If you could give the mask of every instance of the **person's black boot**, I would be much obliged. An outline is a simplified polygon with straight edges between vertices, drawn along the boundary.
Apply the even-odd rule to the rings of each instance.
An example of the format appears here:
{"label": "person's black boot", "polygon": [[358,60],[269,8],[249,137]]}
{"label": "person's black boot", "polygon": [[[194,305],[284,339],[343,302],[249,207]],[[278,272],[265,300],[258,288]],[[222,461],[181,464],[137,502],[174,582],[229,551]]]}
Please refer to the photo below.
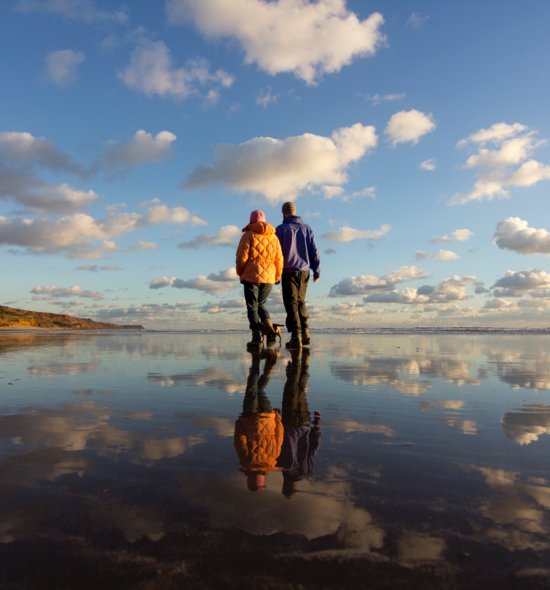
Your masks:
{"label": "person's black boot", "polygon": [[251,341],[247,342],[247,346],[246,344],[248,350],[256,349],[260,349],[262,346],[262,336],[260,330],[252,330],[252,337]]}
{"label": "person's black boot", "polygon": [[293,330],[291,334],[291,338],[289,340],[286,344],[286,348],[289,349],[301,349],[302,345],[301,336],[299,331],[297,330]]}
{"label": "person's black boot", "polygon": [[302,325],[301,332],[301,337],[302,345],[307,347],[310,343],[310,334],[309,329],[307,325],[306,326]]}

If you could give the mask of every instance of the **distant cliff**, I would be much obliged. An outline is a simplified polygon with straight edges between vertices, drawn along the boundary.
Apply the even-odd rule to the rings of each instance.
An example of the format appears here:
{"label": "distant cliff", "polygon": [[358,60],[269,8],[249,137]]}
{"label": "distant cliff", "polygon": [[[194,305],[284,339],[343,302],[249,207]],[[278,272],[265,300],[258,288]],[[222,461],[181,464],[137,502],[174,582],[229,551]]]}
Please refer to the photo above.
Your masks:
{"label": "distant cliff", "polygon": [[128,330],[137,330],[144,328],[140,325],[120,325],[94,321],[86,318],[79,318],[67,315],[23,310],[0,305],[0,328],[36,328],[59,329],[90,330],[117,330],[121,329]]}

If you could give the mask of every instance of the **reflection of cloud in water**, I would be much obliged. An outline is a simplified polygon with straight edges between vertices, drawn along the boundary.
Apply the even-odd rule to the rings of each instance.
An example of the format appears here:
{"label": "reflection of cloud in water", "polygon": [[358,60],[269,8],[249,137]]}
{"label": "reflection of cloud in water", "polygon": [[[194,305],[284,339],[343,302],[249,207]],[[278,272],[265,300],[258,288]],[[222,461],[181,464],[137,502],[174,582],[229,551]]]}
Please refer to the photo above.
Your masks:
{"label": "reflection of cloud in water", "polygon": [[97,396],[106,397],[113,397],[113,392],[109,390],[102,391],[89,388],[85,389],[73,390],[71,393],[78,396],[85,397]]}
{"label": "reflection of cloud in water", "polygon": [[521,411],[513,412],[507,412],[502,419],[503,428],[506,435],[520,445],[527,445],[537,441],[543,435],[550,434],[550,405],[533,405],[524,406]]}
{"label": "reflection of cloud in water", "polygon": [[465,400],[441,400],[437,401],[421,401],[420,403],[422,411],[428,411],[440,409],[447,410],[458,410],[462,409],[465,405]]}
{"label": "reflection of cloud in water", "polygon": [[387,437],[395,437],[396,433],[391,427],[381,424],[364,423],[349,419],[342,418],[335,421],[330,424],[337,431],[346,433],[359,432],[367,434],[381,434]]}
{"label": "reflection of cloud in water", "polygon": [[415,562],[422,561],[438,561],[443,560],[443,554],[446,547],[446,543],[443,539],[414,531],[404,531],[397,541],[397,547],[399,560],[406,565],[416,565]]}
{"label": "reflection of cloud in water", "polygon": [[204,442],[205,438],[201,435],[196,436],[164,438],[148,438],[143,441],[143,459],[148,460],[157,461],[161,459],[172,458],[182,455],[191,448]]}
{"label": "reflection of cloud in water", "polygon": [[455,428],[459,428],[465,435],[476,435],[478,432],[478,426],[476,421],[470,420],[461,420],[455,417],[450,417],[439,420],[443,423],[451,427]]}
{"label": "reflection of cloud in water", "polygon": [[[203,443],[205,439],[203,435],[183,437],[146,437],[142,431],[126,431],[109,424],[110,412],[108,408],[87,400],[79,404],[67,404],[56,410],[48,409],[31,409],[19,414],[0,416],[0,439],[7,441],[23,452],[32,449],[47,447],[73,452],[86,450],[94,450],[101,455],[109,455],[132,451],[138,455],[133,462],[149,462],[179,456],[194,446]],[[148,412],[140,412],[141,420],[146,419]]]}
{"label": "reflection of cloud in water", "polygon": [[485,482],[496,494],[491,495],[491,500],[483,501],[477,506],[476,511],[481,518],[478,522],[471,522],[475,529],[480,531],[488,539],[499,544],[510,551],[528,550],[539,551],[546,551],[550,549],[548,521],[544,510],[550,501],[550,487],[544,486],[522,485],[519,481],[519,474],[501,469],[469,465],[462,468],[467,472],[480,473]]}
{"label": "reflection of cloud in water", "polygon": [[550,389],[550,369],[548,364],[541,365],[538,363],[530,363],[530,366],[501,364],[497,364],[497,374],[502,381],[509,384],[514,389],[519,389],[546,390]]}
{"label": "reflection of cloud in water", "polygon": [[399,359],[385,359],[372,362],[368,361],[361,365],[353,365],[335,364],[331,365],[331,371],[334,376],[344,381],[366,386],[377,385],[386,385],[406,395],[418,395],[431,389],[430,383],[410,380],[405,380],[399,375],[403,368],[410,371],[410,364]]}
{"label": "reflection of cloud in water", "polygon": [[41,377],[50,377],[61,374],[76,375],[93,372],[97,370],[98,366],[97,362],[83,362],[81,363],[48,363],[48,365],[40,366],[29,366],[28,370],[30,375]]}
{"label": "reflection of cloud in water", "polygon": [[320,481],[302,480],[298,492],[289,500],[281,494],[283,479],[280,472],[273,472],[266,478],[267,488],[262,492],[253,495],[247,490],[245,478],[240,474],[218,481],[217,485],[205,487],[205,482],[189,478],[183,484],[186,497],[209,513],[210,523],[217,528],[237,528],[255,535],[268,535],[281,532],[303,535],[309,539],[335,534],[344,548],[367,553],[383,546],[384,531],[374,524],[369,512],[353,504],[350,483],[343,481]]}
{"label": "reflection of cloud in water", "polygon": [[218,436],[225,438],[234,436],[235,426],[235,422],[233,418],[232,419],[189,412],[178,412],[175,417],[185,420],[189,420],[201,429],[206,428],[214,430]]}
{"label": "reflection of cloud in water", "polygon": [[233,373],[219,368],[214,367],[200,370],[192,373],[186,374],[165,375],[153,373],[149,373],[147,377],[148,381],[155,383],[162,387],[169,387],[176,386],[181,382],[189,382],[198,387],[211,386],[221,390],[228,394],[232,394],[245,391],[245,383],[236,380]]}

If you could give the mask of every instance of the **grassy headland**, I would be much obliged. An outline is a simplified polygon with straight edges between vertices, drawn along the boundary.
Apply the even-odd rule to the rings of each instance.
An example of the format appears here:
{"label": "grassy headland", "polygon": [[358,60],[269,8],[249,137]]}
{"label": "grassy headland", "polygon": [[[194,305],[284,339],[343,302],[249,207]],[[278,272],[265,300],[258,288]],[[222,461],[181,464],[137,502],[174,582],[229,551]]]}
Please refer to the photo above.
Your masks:
{"label": "grassy headland", "polygon": [[122,329],[126,330],[143,329],[142,325],[120,325],[94,321],[87,318],[80,318],[62,314],[29,311],[3,306],[0,305],[0,328],[31,328],[54,329],[89,330],[106,330],[110,329],[115,330]]}

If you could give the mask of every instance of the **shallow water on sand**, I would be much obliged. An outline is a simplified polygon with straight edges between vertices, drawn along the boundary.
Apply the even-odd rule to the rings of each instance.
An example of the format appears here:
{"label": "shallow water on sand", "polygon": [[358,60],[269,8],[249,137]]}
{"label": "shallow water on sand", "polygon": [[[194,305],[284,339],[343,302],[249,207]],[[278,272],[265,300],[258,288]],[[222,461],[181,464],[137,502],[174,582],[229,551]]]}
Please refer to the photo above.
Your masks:
{"label": "shallow water on sand", "polygon": [[[285,350],[258,356],[245,351],[246,334],[120,333],[0,333],[0,586],[4,588],[379,588],[550,588],[550,335],[378,335],[314,334],[311,350],[292,355]],[[263,482],[241,451],[252,428],[259,427],[253,411],[262,411],[275,423],[271,409],[280,410],[281,425],[264,454],[265,489],[249,490]]]}

